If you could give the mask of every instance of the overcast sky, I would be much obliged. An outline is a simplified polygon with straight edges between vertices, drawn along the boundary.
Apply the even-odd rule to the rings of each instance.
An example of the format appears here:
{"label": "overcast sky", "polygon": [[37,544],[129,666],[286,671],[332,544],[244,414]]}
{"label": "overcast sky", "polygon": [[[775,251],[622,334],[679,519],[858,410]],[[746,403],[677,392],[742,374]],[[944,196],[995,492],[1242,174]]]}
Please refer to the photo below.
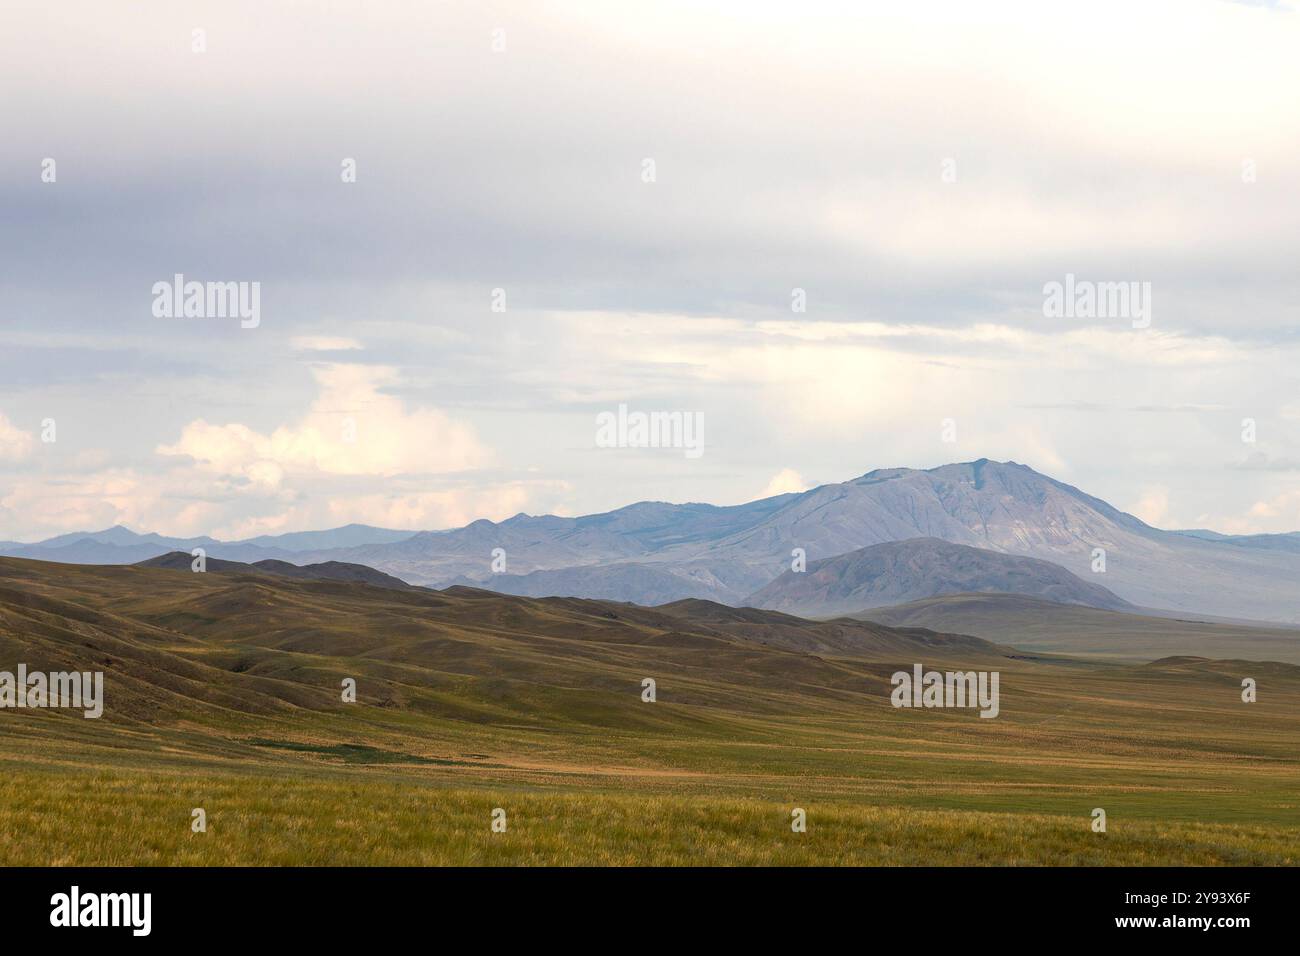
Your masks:
{"label": "overcast sky", "polygon": [[[1160,525],[1244,532],[1300,530],[1300,16],[1281,5],[1198,0],[1101,2],[463,3],[259,0],[8,3],[0,39],[0,540],[26,540],[123,523],[137,530],[230,538],[358,523],[434,529],[518,512],[584,514],[647,499],[730,504],[897,466],[923,467],[983,457],[1018,460]],[[701,414],[705,451],[597,447],[596,416],[619,408]],[[181,273],[187,280],[260,283],[260,320],[156,317],[153,286]],[[1150,326],[1137,328],[1128,316],[1045,316],[1045,284],[1081,281],[1150,283]]]}

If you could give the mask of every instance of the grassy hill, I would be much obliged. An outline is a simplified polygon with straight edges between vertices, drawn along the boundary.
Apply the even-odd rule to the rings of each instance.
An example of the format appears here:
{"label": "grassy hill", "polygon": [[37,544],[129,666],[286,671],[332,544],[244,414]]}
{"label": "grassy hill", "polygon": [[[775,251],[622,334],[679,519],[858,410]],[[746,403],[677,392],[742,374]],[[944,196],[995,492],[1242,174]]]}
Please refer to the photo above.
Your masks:
{"label": "grassy hill", "polygon": [[[1029,654],[979,638],[849,621],[817,622],[695,600],[653,608],[577,599],[527,599],[462,588],[438,592],[386,589],[358,583],[130,567],[79,567],[0,558],[0,669],[103,669],[107,700],[100,721],[65,711],[0,710],[0,856],[12,864],[501,863],[1206,863],[1299,862],[1300,667],[1180,656],[1139,666]],[[889,706],[890,674],[913,664],[1001,672],[1001,715],[985,721],[972,710],[900,710]],[[1090,832],[1090,812],[1100,805],[1109,815],[1107,834]],[[1239,700],[1244,675],[1259,681],[1258,703]],[[498,806],[509,814],[506,833],[491,833],[490,814]],[[207,810],[208,833],[189,830],[194,807]],[[808,833],[790,831],[794,807],[808,811]],[[340,700],[340,683],[357,680],[358,703]],[[656,680],[657,702],[640,699],[646,677]]]}
{"label": "grassy hill", "polygon": [[993,640],[1002,640],[1029,651],[1146,662],[1177,654],[1281,661],[1300,665],[1300,629],[1280,626],[1240,624],[1128,613],[1078,606],[1066,606],[1023,594],[951,594],[894,606],[865,610],[851,616],[892,626],[955,630]]}
{"label": "grassy hill", "polygon": [[893,605],[955,593],[1004,593],[1025,595],[1059,603],[1117,610],[1137,610],[1104,587],[1082,579],[1054,562],[957,544],[934,538],[916,538],[878,544],[810,563],[804,571],[788,570],[746,599],[744,604],[816,617],[850,614],[861,609]]}
{"label": "grassy hill", "polygon": [[[314,580],[333,580],[350,581],[403,590],[413,587],[397,578],[364,565],[333,561],[302,565],[271,559],[265,559],[250,563],[208,557],[205,561],[205,573],[273,574],[278,576]],[[140,566],[175,570],[192,571],[193,558],[189,552],[175,551],[136,563]]]}

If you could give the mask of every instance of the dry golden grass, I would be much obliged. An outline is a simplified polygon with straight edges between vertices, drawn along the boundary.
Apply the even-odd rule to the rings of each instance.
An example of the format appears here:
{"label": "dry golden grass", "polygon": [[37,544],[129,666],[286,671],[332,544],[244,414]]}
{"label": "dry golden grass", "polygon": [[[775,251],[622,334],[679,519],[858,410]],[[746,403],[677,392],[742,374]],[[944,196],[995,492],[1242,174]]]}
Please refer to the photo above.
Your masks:
{"label": "dry golden grass", "polygon": [[[8,773],[0,783],[0,858],[8,865],[930,865],[1293,865],[1300,861],[1300,829],[1113,819],[1107,834],[1092,833],[1086,813],[1077,817],[886,807],[831,801],[806,801],[807,833],[791,831],[791,805],[759,800],[666,794],[520,790],[503,786],[468,789],[365,777],[315,778],[102,772],[83,778],[68,773]],[[200,805],[207,811],[207,833],[192,833],[190,810]],[[506,810],[507,831],[491,832],[491,813],[496,806]]]}

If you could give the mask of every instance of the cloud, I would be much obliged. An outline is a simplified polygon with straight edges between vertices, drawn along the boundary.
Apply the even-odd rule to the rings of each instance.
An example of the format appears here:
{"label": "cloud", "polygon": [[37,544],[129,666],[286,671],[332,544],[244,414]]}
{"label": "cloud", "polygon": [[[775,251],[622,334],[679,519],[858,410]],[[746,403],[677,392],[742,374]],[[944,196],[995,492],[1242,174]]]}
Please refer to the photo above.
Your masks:
{"label": "cloud", "polygon": [[756,500],[793,492],[801,492],[806,490],[811,486],[798,472],[791,468],[784,468],[775,474],[756,498]]}
{"label": "cloud", "polygon": [[34,439],[32,435],[16,427],[4,414],[0,412],[0,460],[19,460],[27,458],[31,453],[34,446]]}
{"label": "cloud", "polygon": [[1128,511],[1150,525],[1159,527],[1161,522],[1169,515],[1169,494],[1167,488],[1156,487],[1147,489],[1136,503]]}
{"label": "cloud", "polygon": [[155,507],[159,496],[157,483],[146,481],[129,469],[108,469],[91,475],[69,478],[26,480],[17,482],[7,494],[0,498],[0,512],[7,526],[21,521],[23,525],[63,531],[92,531],[120,523],[138,527],[147,527],[148,521],[156,517]]}
{"label": "cloud", "polygon": [[[1248,311],[1252,326],[1290,327],[1296,280],[1286,252],[1300,222],[1295,144],[1300,131],[1292,64],[1300,23],[1229,5],[1097,0],[1084,17],[1032,0],[908,4],[657,4],[630,17],[620,4],[559,3],[498,16],[488,7],[393,0],[383,10],[339,0],[303,44],[301,8],[231,0],[205,10],[212,51],[196,57],[177,38],[177,24],[125,6],[67,0],[59,17],[38,6],[16,11],[0,38],[0,83],[39,74],[54,49],[63,68],[46,77],[40,100],[13,104],[0,157],[21,165],[39,142],[59,143],[60,182],[37,198],[6,181],[6,222],[20,251],[4,279],[43,291],[54,268],[106,298],[103,276],[164,276],[177,259],[264,281],[268,301],[301,301],[302,284],[329,300],[341,288],[360,295],[429,278],[486,289],[507,281],[513,302],[702,312],[777,307],[796,285],[808,290],[811,313],[851,321],[865,310],[894,322],[924,315],[937,324],[963,324],[1074,270],[1097,279],[1153,280],[1159,321],[1200,321],[1231,332]],[[389,105],[361,126],[338,122],[373,101]],[[357,183],[340,183],[339,160],[351,154],[360,162]],[[516,41],[496,55],[484,38],[499,25]],[[126,116],[97,108],[102,97],[138,106]],[[265,149],[230,152],[222,144],[256,137]],[[1204,42],[1214,36],[1218,70],[1204,70]],[[654,156],[657,183],[640,181],[641,158]],[[1240,163],[1258,162],[1258,182],[1243,184]],[[1270,290],[1263,310],[1241,298],[1251,290]],[[197,165],[213,189],[188,189]],[[108,142],[122,162],[95,163]],[[1087,71],[1061,71],[1060,62],[1087,63]],[[956,162],[953,181],[940,178],[946,160]],[[63,15],[80,24],[69,38]]]}
{"label": "cloud", "polygon": [[1262,471],[1291,472],[1300,471],[1300,459],[1287,457],[1271,457],[1263,452],[1253,452],[1244,459],[1229,463],[1228,467],[1235,470],[1250,471]]}
{"label": "cloud", "polygon": [[[1300,278],[1291,251],[1300,223],[1300,88],[1294,81],[1300,19],[1227,4],[1096,0],[1084,15],[1036,0],[661,4],[555,3],[540,7],[333,0],[305,32],[303,5],[237,0],[203,5],[210,51],[191,54],[188,23],[130,4],[19,4],[0,33],[0,87],[24,88],[41,76],[41,96],[13,99],[0,145],[0,237],[7,317],[0,321],[0,381],[13,423],[59,415],[59,444],[45,448],[0,422],[4,535],[131,519],[160,531],[319,527],[337,517],[428,526],[528,506],[582,514],[645,499],[743,501],[787,463],[829,481],[888,466],[927,466],[984,456],[1025,461],[1112,501],[1132,501],[1145,485],[1170,489],[1181,510],[1284,523],[1280,463],[1300,460],[1294,429],[1269,429],[1273,467],[1205,468],[1243,455],[1232,419],[1300,416],[1293,391]],[[702,462],[590,453],[592,412],[619,403],[705,413],[710,445]],[[262,282],[264,322],[255,332],[210,322],[160,324],[149,316],[149,284],[177,273]],[[1089,281],[1152,281],[1153,327],[1045,319],[1041,288],[1069,272]],[[38,161],[57,157],[58,183],[40,183]],[[491,289],[508,290],[509,312],[489,312]],[[358,182],[339,180],[343,157],[358,159]],[[940,442],[942,419],[956,419],[958,443]],[[642,158],[656,159],[657,182],[640,180]],[[509,49],[493,54],[488,38],[500,25]],[[793,288],[806,290],[807,313],[791,312]],[[1215,70],[1205,69],[1206,37],[1214,37]]]}
{"label": "cloud", "polygon": [[502,483],[450,488],[433,491],[405,488],[384,492],[337,495],[322,501],[320,497],[255,517],[234,519],[217,527],[216,536],[231,540],[298,530],[326,528],[358,523],[397,529],[434,530],[463,526],[477,519],[502,520],[522,511],[541,494],[564,491],[563,483],[544,481],[511,481]]}
{"label": "cloud", "polygon": [[1229,534],[1248,534],[1292,532],[1300,528],[1300,490],[1288,489],[1266,498],[1257,500],[1241,515],[1204,514],[1197,518],[1197,525],[1207,527]]}
{"label": "cloud", "polygon": [[387,367],[329,364],[313,370],[319,392],[308,413],[299,421],[265,434],[240,423],[218,425],[199,419],[186,424],[177,442],[158,446],[159,455],[189,457],[206,470],[260,489],[277,488],[287,474],[319,473],[387,477],[404,474],[442,474],[482,467],[492,458],[470,426],[455,421],[439,410],[428,408],[407,409],[400,399],[381,390],[400,381],[395,370]]}
{"label": "cloud", "polygon": [[479,518],[506,519],[540,500],[549,506],[571,489],[566,483],[547,479],[479,481],[430,490],[426,480],[387,479],[384,491],[360,488],[350,478],[322,475],[304,478],[294,489],[217,482],[196,466],[182,463],[161,475],[143,474],[131,469],[107,469],[90,475],[19,480],[0,499],[0,525],[7,529],[24,528],[40,529],[40,533],[23,533],[22,538],[35,540],[58,532],[99,530],[119,523],[138,530],[177,536],[210,535],[225,540],[361,523],[401,529],[428,530],[461,526]]}
{"label": "cloud", "polygon": [[359,350],[363,348],[362,344],[356,339],[345,337],[315,336],[295,336],[290,339],[290,347],[297,351],[338,351]]}

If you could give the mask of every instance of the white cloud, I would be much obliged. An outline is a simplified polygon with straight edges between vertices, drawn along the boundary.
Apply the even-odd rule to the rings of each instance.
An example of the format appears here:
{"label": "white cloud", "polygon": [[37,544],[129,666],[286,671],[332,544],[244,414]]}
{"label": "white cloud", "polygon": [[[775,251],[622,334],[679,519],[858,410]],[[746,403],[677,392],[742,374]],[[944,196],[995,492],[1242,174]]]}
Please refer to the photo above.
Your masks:
{"label": "white cloud", "polygon": [[432,530],[461,526],[477,519],[501,520],[523,511],[541,493],[563,491],[564,483],[512,481],[431,491],[406,488],[383,492],[328,496],[314,495],[310,501],[276,509],[255,517],[237,518],[213,526],[217,537],[229,540],[300,530],[327,528],[356,523],[399,529]]}
{"label": "white cloud", "polygon": [[791,468],[784,468],[773,476],[762,491],[756,496],[756,500],[792,492],[801,492],[809,489],[810,485],[798,472]]}
{"label": "white cloud", "polygon": [[0,460],[19,460],[27,458],[31,453],[34,446],[34,439],[32,435],[16,427],[7,417],[4,413],[0,413]]}
{"label": "white cloud", "polygon": [[1223,533],[1235,534],[1285,533],[1300,530],[1300,490],[1289,489],[1255,501],[1242,514],[1226,514],[1211,512],[1198,516],[1195,524],[1199,527],[1207,527]]}
{"label": "white cloud", "polygon": [[[1256,502],[1248,512],[1250,518],[1267,520],[1269,525],[1280,530],[1294,530],[1300,527],[1300,490],[1287,490],[1269,499]],[[1281,521],[1269,519],[1282,519]]]}
{"label": "white cloud", "polygon": [[1167,488],[1161,487],[1147,488],[1137,502],[1128,510],[1143,521],[1150,525],[1159,527],[1169,513],[1169,493]]}
{"label": "white cloud", "polygon": [[299,421],[264,434],[240,423],[217,425],[198,419],[185,426],[177,442],[158,446],[159,454],[190,457],[206,470],[243,481],[258,489],[277,488],[289,472],[386,477],[403,474],[441,474],[483,467],[491,460],[470,426],[455,421],[439,410],[427,408],[407,409],[399,398],[382,392],[384,386],[398,383],[397,373],[391,368],[333,363],[313,370],[320,391],[309,412]]}
{"label": "white cloud", "polygon": [[6,525],[63,531],[98,530],[119,523],[140,528],[157,517],[156,505],[159,498],[159,486],[128,469],[109,469],[87,476],[29,479],[16,482],[10,491],[0,499],[0,513]]}
{"label": "white cloud", "polygon": [[[6,530],[131,521],[171,533],[259,526],[289,530],[346,519],[431,526],[537,503],[578,514],[644,499],[742,501],[786,463],[828,480],[887,466],[926,466],[983,456],[1022,460],[1118,503],[1168,487],[1185,513],[1220,512],[1256,528],[1296,521],[1283,499],[1285,472],[1205,467],[1241,455],[1234,418],[1300,419],[1293,388],[1296,275],[1289,250],[1300,223],[1300,84],[1295,81],[1300,18],[1231,4],[1103,0],[1078,8],[1029,0],[735,2],[517,5],[508,15],[509,53],[493,55],[487,39],[499,20],[487,5],[333,0],[305,36],[301,5],[235,0],[204,6],[212,53],[190,54],[187,25],[131,5],[74,0],[19,6],[0,33],[0,88],[42,75],[41,95],[10,104],[0,164],[20,168],[57,142],[61,190],[74,189],[78,217],[51,216],[24,200],[0,224],[0,242],[11,248],[9,315],[63,315],[58,323],[6,320],[5,345],[50,352],[0,369],[16,422],[60,410],[60,443],[47,454],[7,420],[0,421],[0,461],[24,460],[0,478]],[[249,336],[211,323],[160,325],[137,321],[140,291],[125,276],[206,262],[266,283],[267,322]],[[589,456],[591,405],[624,402],[705,412],[711,444],[701,465],[625,455]],[[1070,271],[1087,280],[1152,280],[1154,325],[1146,330],[1043,318],[1040,288]],[[300,365],[360,351],[384,367],[321,366],[316,399],[301,394]],[[342,145],[337,120],[376,100],[390,106]],[[456,395],[457,408],[399,401],[388,389],[396,385]],[[1271,461],[1300,462],[1295,429],[1271,428]],[[491,462],[502,473],[473,489],[447,486]],[[574,489],[513,482],[526,464]],[[509,285],[509,314],[486,312],[489,289]],[[358,154],[359,183],[339,183],[337,161]],[[792,287],[807,289],[808,313],[790,312]],[[658,183],[641,183],[639,161],[657,159]],[[940,420],[957,420],[957,444],[940,443]],[[98,109],[103,99],[136,104],[129,112]],[[955,159],[956,181],[940,180],[944,159]],[[356,443],[342,440],[346,417],[357,421]],[[258,151],[225,150],[225,143],[256,140]],[[1243,182],[1243,161],[1257,164],[1258,181]],[[211,189],[189,189],[198,168]]]}
{"label": "white cloud", "polygon": [[[224,540],[333,527],[356,522],[399,529],[426,530],[461,526],[481,517],[499,521],[527,509],[541,498],[548,504],[570,489],[566,483],[543,479],[492,481],[432,490],[420,487],[424,480],[387,479],[385,491],[357,491],[345,477],[319,475],[306,477],[294,490],[256,485],[233,486],[192,465],[181,464],[160,475],[145,475],[131,469],[108,469],[91,475],[19,480],[0,499],[0,526],[13,536],[36,539],[60,532],[97,530],[117,524],[174,536],[211,535]],[[205,489],[208,497],[196,499],[196,489]]]}

